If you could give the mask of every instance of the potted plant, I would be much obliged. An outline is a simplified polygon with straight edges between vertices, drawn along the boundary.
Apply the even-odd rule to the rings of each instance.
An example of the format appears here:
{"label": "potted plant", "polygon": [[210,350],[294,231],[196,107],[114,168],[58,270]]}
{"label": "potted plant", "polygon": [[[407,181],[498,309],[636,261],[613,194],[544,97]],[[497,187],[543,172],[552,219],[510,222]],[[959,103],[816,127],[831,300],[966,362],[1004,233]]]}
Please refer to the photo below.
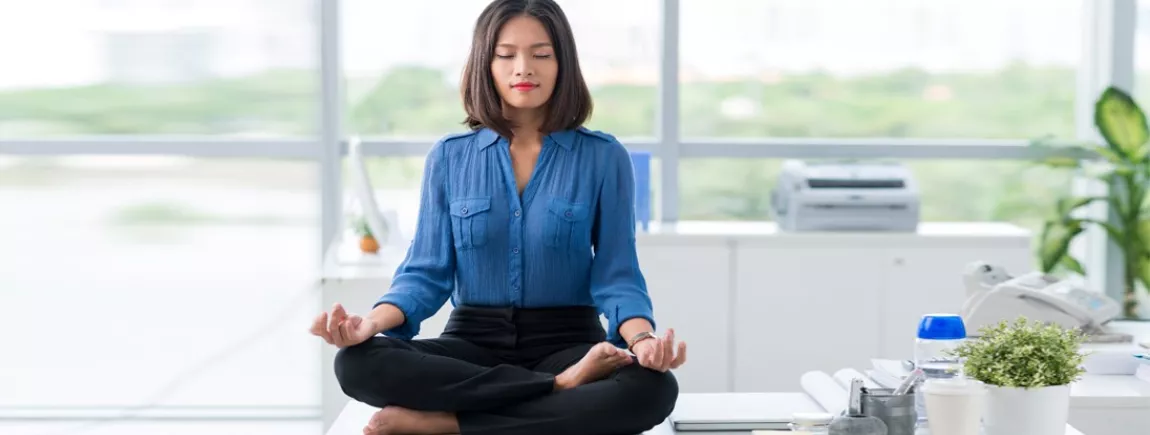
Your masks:
{"label": "potted plant", "polygon": [[[1094,109],[1094,123],[1106,144],[1076,144],[1072,146],[1085,153],[1073,156],[1059,156],[1045,160],[1047,166],[1075,169],[1084,175],[1103,181],[1109,188],[1108,194],[1100,196],[1067,196],[1057,200],[1053,216],[1046,221],[1039,240],[1038,256],[1043,272],[1050,273],[1067,270],[1081,275],[1086,274],[1080,262],[1068,253],[1071,242],[1091,225],[1102,227],[1108,236],[1120,249],[1122,257],[1123,277],[1124,294],[1123,309],[1126,318],[1139,318],[1138,302],[1141,294],[1150,288],[1150,201],[1147,194],[1150,189],[1150,134],[1145,115],[1129,94],[1113,86],[1105,90],[1096,102]],[[1106,204],[1115,220],[1083,218],[1077,212],[1083,207],[1100,201]]]}
{"label": "potted plant", "polygon": [[1083,339],[1082,332],[1019,317],[1014,323],[1002,322],[996,325],[980,328],[981,337],[968,340],[955,349],[954,354],[963,360],[965,375],[986,384],[988,391],[983,421],[985,435],[1049,434],[1064,433],[1069,411],[1070,384],[1078,379],[1084,370],[1081,366],[1085,357],[1079,347]]}
{"label": "potted plant", "polygon": [[360,250],[365,253],[375,254],[379,251],[380,245],[372,233],[370,227],[365,219],[361,217],[355,223],[354,227],[356,234],[360,237],[359,242]]}

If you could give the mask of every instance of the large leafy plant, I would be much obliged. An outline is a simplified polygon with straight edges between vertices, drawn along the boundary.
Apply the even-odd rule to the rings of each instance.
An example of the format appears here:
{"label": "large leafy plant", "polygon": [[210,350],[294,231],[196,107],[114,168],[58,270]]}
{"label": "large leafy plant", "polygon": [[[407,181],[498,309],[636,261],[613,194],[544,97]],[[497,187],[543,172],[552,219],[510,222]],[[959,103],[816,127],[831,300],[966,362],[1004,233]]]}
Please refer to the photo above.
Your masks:
{"label": "large leafy plant", "polygon": [[996,325],[982,327],[979,338],[966,341],[954,350],[953,354],[963,359],[965,375],[990,385],[1017,388],[1036,388],[1065,385],[1077,380],[1084,371],[1081,366],[1085,357],[1078,349],[1084,337],[1080,331],[1064,329],[1056,325],[1036,321],[1032,322],[1021,316],[1013,324],[1003,321]]}
{"label": "large leafy plant", "polygon": [[[1135,318],[1137,310],[1136,293],[1139,281],[1150,290],[1150,203],[1147,196],[1150,180],[1150,130],[1144,113],[1128,93],[1112,87],[1105,90],[1094,104],[1094,124],[1105,141],[1105,145],[1089,144],[1074,145],[1082,155],[1053,157],[1044,162],[1050,166],[1076,169],[1085,175],[1105,182],[1109,187],[1108,195],[1099,196],[1066,196],[1057,201],[1054,216],[1045,222],[1039,243],[1038,255],[1043,271],[1049,273],[1058,270],[1066,270],[1085,275],[1082,264],[1069,253],[1069,247],[1073,239],[1093,225],[1102,227],[1108,236],[1120,249],[1123,255],[1124,285],[1124,315]],[[1112,220],[1081,217],[1080,208],[1102,201],[1117,219]]]}

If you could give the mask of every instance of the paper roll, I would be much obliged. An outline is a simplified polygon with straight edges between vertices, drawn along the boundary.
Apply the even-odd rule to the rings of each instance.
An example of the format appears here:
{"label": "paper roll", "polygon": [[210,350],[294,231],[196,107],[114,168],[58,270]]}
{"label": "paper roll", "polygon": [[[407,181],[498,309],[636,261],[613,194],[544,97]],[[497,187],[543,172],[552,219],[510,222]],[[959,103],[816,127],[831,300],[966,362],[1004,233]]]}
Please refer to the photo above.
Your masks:
{"label": "paper roll", "polygon": [[839,385],[835,379],[823,372],[819,371],[811,371],[803,374],[800,379],[801,386],[806,393],[827,412],[833,415],[839,415],[845,410],[848,400],[848,390]]}
{"label": "paper roll", "polygon": [[848,390],[852,380],[856,378],[862,379],[864,383],[863,386],[868,389],[879,389],[884,387],[881,386],[869,377],[851,368],[845,368],[834,373],[833,377],[838,384],[845,389]]}

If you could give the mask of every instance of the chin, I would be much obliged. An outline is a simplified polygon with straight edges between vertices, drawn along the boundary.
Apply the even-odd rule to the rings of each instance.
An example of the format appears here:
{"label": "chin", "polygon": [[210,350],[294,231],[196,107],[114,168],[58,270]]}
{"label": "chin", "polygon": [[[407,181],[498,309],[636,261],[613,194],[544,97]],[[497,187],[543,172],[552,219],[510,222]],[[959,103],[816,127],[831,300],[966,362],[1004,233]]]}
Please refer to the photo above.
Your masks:
{"label": "chin", "polygon": [[547,101],[543,99],[525,98],[510,98],[505,100],[508,106],[517,110],[535,110],[544,106]]}

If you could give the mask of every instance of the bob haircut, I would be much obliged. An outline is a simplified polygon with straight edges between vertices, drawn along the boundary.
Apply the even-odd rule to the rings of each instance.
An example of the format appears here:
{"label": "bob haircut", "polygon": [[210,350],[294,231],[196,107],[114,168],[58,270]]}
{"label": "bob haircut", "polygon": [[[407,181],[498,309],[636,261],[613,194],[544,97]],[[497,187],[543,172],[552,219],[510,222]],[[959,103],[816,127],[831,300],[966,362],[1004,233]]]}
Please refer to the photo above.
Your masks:
{"label": "bob haircut", "polygon": [[497,91],[491,72],[491,66],[499,33],[505,23],[516,16],[530,16],[540,21],[545,28],[551,40],[558,65],[558,72],[553,92],[545,105],[546,112],[540,131],[545,133],[578,128],[590,117],[593,105],[591,95],[580,69],[574,37],[567,18],[559,6],[552,0],[494,0],[481,13],[476,24],[470,53],[462,75],[461,88],[463,105],[467,116],[464,122],[473,131],[486,126],[506,138],[513,137],[512,122],[503,116],[503,103]]}

